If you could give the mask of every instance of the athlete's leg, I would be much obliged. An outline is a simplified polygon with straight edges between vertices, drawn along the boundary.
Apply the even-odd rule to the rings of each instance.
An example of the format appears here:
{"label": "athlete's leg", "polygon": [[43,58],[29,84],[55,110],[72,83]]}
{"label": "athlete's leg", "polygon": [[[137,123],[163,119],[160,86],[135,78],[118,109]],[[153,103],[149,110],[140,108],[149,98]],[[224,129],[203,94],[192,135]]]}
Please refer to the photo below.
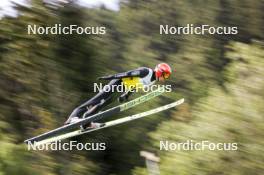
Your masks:
{"label": "athlete's leg", "polygon": [[116,92],[116,85],[120,85],[121,84],[121,80],[115,79],[117,80],[111,80],[108,84],[109,87],[111,87],[111,89],[106,91],[107,90],[104,90],[100,92],[92,98],[78,107],[73,110],[73,111],[66,122],[65,123],[65,124],[69,124],[73,118],[76,119],[80,118],[87,117],[95,113],[99,110],[105,106],[110,103],[112,96],[113,92]]}

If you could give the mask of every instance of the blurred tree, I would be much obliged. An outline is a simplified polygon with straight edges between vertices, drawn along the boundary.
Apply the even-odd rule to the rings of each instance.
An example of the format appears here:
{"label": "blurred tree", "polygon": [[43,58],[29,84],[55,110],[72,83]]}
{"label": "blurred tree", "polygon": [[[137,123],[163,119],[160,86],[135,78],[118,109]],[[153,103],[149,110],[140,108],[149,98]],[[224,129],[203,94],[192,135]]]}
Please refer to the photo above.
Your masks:
{"label": "blurred tree", "polygon": [[[262,94],[264,83],[262,79],[263,75],[263,70],[264,63],[262,57],[263,53],[263,43],[254,42],[253,44],[249,45],[241,43],[233,42],[227,46],[231,51],[227,52],[226,56],[230,58],[232,62],[225,70],[225,74],[230,78],[230,82],[226,84],[227,92],[216,86],[212,86],[208,97],[201,99],[194,109],[187,115],[182,116],[185,107],[181,106],[179,111],[173,115],[173,120],[162,123],[157,131],[150,134],[155,140],[153,144],[159,147],[159,140],[168,140],[172,142],[185,142],[190,139],[196,142],[206,140],[216,143],[238,143],[238,150],[234,151],[160,151],[161,157],[161,170],[162,174],[262,174],[263,170],[262,162],[264,157],[259,153],[264,145],[262,140],[263,136],[262,130],[263,128],[262,116],[264,103]],[[191,114],[193,119],[191,122],[186,119],[191,118]],[[136,172],[141,170],[139,168]]]}

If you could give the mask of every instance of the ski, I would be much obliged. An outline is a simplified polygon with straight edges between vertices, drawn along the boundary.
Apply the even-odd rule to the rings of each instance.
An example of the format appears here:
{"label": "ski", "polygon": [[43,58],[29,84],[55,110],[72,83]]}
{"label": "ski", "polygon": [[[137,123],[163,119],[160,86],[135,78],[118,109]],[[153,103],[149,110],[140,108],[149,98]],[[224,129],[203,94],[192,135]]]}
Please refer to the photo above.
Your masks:
{"label": "ski", "polygon": [[157,89],[156,90],[137,98],[128,102],[115,107],[109,109],[99,113],[93,115],[89,117],[83,119],[75,123],[74,123],[60,127],[50,131],[24,141],[25,143],[32,142],[36,142],[47,138],[61,133],[62,132],[68,131],[72,129],[76,128],[82,125],[88,124],[88,123],[96,121],[106,117],[112,116],[112,115],[117,113],[123,111],[127,110],[133,107],[149,100],[155,97],[160,95],[165,92],[165,88],[163,87],[161,87]]}
{"label": "ski", "polygon": [[181,104],[184,102],[184,99],[181,99],[177,101],[160,107],[147,111],[137,114],[129,116],[114,120],[104,123],[104,125],[100,127],[92,129],[89,129],[84,131],[80,129],[72,132],[60,135],[46,139],[36,142],[33,144],[36,146],[53,142],[59,141],[76,136],[95,131],[105,128],[117,125],[131,121],[145,117],[162,111],[172,108]]}

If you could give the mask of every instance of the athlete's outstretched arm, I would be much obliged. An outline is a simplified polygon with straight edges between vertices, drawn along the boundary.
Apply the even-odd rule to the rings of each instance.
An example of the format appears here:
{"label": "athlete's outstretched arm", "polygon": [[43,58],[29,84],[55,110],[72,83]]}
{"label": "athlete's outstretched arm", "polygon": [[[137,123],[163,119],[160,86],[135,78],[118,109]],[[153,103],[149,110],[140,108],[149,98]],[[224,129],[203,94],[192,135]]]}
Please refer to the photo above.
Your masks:
{"label": "athlete's outstretched arm", "polygon": [[125,72],[112,75],[105,76],[97,78],[100,80],[108,80],[117,79],[129,77],[142,77],[146,76],[149,72],[149,69],[145,67],[142,67],[134,70],[132,70]]}

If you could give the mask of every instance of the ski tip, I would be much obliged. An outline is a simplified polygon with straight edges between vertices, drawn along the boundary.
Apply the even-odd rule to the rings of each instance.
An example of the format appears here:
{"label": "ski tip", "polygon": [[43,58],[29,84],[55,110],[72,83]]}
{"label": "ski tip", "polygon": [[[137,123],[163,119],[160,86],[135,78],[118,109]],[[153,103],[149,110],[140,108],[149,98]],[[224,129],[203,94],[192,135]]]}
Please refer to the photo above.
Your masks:
{"label": "ski tip", "polygon": [[177,101],[176,100],[177,105],[184,103],[185,99],[183,98],[181,99]]}

